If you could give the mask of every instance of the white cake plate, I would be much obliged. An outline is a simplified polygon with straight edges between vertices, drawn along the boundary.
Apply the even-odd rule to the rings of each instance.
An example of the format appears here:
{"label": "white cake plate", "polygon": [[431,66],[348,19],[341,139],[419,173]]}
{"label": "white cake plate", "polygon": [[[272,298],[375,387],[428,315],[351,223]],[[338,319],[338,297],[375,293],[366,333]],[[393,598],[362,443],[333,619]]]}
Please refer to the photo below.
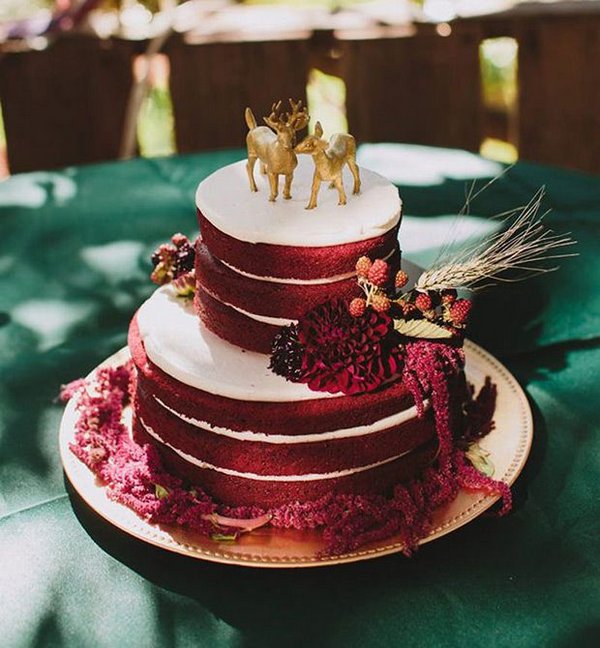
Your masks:
{"label": "white cake plate", "polygon": [[[125,506],[108,499],[105,487],[86,466],[77,459],[69,449],[69,444],[73,441],[78,414],[75,397],[67,404],[60,427],[60,449],[62,462],[66,473],[75,490],[92,509],[111,524],[137,539],[176,553],[213,562],[256,567],[314,567],[359,561],[395,553],[403,549],[400,537],[393,537],[364,546],[357,550],[342,555],[322,556],[324,545],[319,531],[284,530],[266,527],[242,535],[236,542],[217,542],[196,533],[146,522]],[[466,370],[469,381],[479,388],[488,375],[497,386],[497,405],[494,417],[495,429],[479,443],[488,452],[495,469],[493,477],[512,485],[523,468],[531,447],[533,432],[532,414],[526,396],[516,380],[497,359],[470,341],[465,341]],[[453,502],[437,511],[429,534],[421,540],[420,545],[437,539],[467,524],[490,507],[498,497],[462,491]],[[128,360],[129,354],[126,347],[109,358],[101,366],[116,366]],[[130,420],[130,411],[127,407],[125,419]]]}

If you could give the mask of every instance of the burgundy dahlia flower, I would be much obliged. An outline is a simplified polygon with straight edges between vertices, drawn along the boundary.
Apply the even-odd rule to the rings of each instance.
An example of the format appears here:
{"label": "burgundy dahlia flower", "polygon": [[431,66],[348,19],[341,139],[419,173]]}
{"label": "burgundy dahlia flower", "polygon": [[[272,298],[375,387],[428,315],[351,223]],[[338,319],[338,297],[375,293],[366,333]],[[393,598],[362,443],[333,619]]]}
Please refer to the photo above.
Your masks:
{"label": "burgundy dahlia flower", "polygon": [[402,370],[401,354],[396,342],[390,317],[384,313],[378,313],[369,308],[361,317],[354,317],[349,313],[347,304],[340,299],[320,305],[308,312],[298,323],[298,340],[304,348],[301,370],[302,374],[301,382],[306,382],[311,390],[352,394],[371,391]]}

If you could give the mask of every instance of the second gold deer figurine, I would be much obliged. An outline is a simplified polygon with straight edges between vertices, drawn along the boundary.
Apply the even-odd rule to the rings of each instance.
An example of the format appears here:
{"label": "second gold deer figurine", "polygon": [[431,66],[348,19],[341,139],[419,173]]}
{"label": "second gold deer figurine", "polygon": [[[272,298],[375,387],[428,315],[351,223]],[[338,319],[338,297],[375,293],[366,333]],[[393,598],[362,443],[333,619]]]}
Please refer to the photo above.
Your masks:
{"label": "second gold deer figurine", "polygon": [[291,199],[291,187],[294,169],[297,165],[297,158],[294,150],[296,131],[303,129],[308,124],[309,116],[301,101],[295,102],[289,99],[292,113],[285,113],[285,120],[281,114],[281,101],[273,105],[270,116],[263,119],[269,128],[262,126],[257,126],[256,120],[250,108],[246,108],[245,118],[249,131],[246,138],[248,155],[247,169],[251,192],[258,191],[254,177],[254,167],[257,159],[260,160],[262,172],[267,174],[270,187],[269,201],[275,201],[278,194],[279,175],[284,175],[285,179],[283,194],[284,199]]}
{"label": "second gold deer figurine", "polygon": [[338,205],[345,205],[347,201],[342,178],[343,166],[347,163],[354,178],[353,194],[359,194],[361,185],[359,171],[356,161],[356,144],[353,135],[340,133],[332,135],[329,141],[322,139],[323,131],[321,124],[317,121],[314,134],[306,137],[294,150],[298,153],[312,154],[315,166],[310,199],[306,209],[314,209],[317,205],[317,198],[321,183],[328,180],[331,187],[335,187],[338,192]]}

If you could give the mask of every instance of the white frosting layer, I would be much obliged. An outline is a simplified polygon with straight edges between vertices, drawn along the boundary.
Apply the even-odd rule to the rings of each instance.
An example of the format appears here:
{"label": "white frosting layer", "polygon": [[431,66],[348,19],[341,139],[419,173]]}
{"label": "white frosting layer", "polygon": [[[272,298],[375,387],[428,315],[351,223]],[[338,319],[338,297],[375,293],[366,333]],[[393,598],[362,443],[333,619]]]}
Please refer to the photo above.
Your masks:
{"label": "white frosting layer", "polygon": [[223,167],[201,182],[196,192],[196,205],[207,219],[219,230],[235,238],[246,242],[309,247],[337,245],[370,239],[384,234],[399,222],[401,203],[396,187],[383,177],[361,167],[361,194],[352,195],[352,178],[348,168],[344,168],[344,184],[347,195],[347,204],[339,207],[337,190],[328,188],[328,183],[322,183],[317,208],[313,210],[304,209],[310,197],[314,165],[309,156],[299,154],[292,187],[292,200],[284,200],[280,194],[276,202],[269,202],[268,180],[259,171],[259,163],[255,168],[255,177],[259,192],[250,192],[245,160]]}
{"label": "white frosting layer", "polygon": [[289,382],[273,373],[268,367],[270,356],[244,350],[226,342],[211,332],[200,322],[192,304],[176,296],[171,286],[167,285],[158,289],[139,309],[137,319],[141,337],[150,360],[168,375],[189,386],[214,394],[237,400],[281,402],[309,400],[337,397],[342,395],[311,391],[305,384]]}
{"label": "white frosting layer", "polygon": [[325,473],[308,473],[300,475],[261,475],[249,472],[243,472],[221,467],[215,466],[190,455],[176,448],[162,439],[158,433],[141,419],[140,420],[141,424],[149,435],[173,451],[185,460],[201,468],[210,470],[231,476],[259,481],[292,482],[301,482],[333,479],[347,476],[373,469],[392,462],[404,456],[411,451],[408,451],[381,461],[358,467]]}
{"label": "white frosting layer", "polygon": [[[252,279],[266,282],[297,285],[320,285],[334,283],[357,276],[355,271],[324,278],[310,279],[280,278],[279,277],[263,276],[256,275],[242,270],[222,260],[219,261],[231,270],[239,274]],[[393,255],[395,250],[393,250],[383,257],[383,260],[387,260]]]}
{"label": "white frosting layer", "polygon": [[282,278],[269,276],[260,276],[239,269],[234,266],[229,264],[222,260],[219,261],[233,271],[239,274],[252,279],[262,281],[276,283],[298,285],[319,285],[333,283],[356,276],[356,272],[351,272],[325,278],[309,279]]}
{"label": "white frosting layer", "polygon": [[[268,434],[250,431],[235,431],[228,428],[220,427],[178,412],[167,405],[155,395],[154,400],[161,406],[182,420],[196,427],[204,429],[213,433],[241,441],[263,442],[277,445],[319,442],[349,438],[369,435],[390,428],[397,427],[417,416],[417,409],[415,405],[401,412],[379,420],[372,424],[347,428],[316,434],[289,435],[275,434]],[[424,408],[428,409],[429,401],[424,401]]]}
{"label": "white frosting layer", "polygon": [[[228,302],[220,302],[243,315],[257,321],[279,327],[287,326],[294,323],[297,323],[298,320],[255,314],[243,309]],[[221,301],[216,296],[212,295],[211,296],[218,301]]]}

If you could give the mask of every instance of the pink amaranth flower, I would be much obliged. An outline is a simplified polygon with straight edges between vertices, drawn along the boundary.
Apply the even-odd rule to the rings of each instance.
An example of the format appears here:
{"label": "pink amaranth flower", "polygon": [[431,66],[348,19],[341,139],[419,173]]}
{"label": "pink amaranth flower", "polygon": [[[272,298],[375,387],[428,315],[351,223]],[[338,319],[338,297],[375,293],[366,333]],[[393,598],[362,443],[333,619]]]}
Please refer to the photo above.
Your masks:
{"label": "pink amaranth flower", "polygon": [[85,388],[86,381],[82,378],[72,381],[66,385],[62,385],[59,395],[59,400],[62,402],[67,402],[76,394],[81,390]]}
{"label": "pink amaranth flower", "polygon": [[303,347],[302,374],[301,382],[306,382],[311,390],[333,393],[355,394],[374,390],[385,381],[398,374],[401,369],[401,355],[396,343],[391,320],[386,314],[369,310],[359,317],[353,317],[349,312],[346,303],[340,299],[316,307],[298,321],[298,340]]}

